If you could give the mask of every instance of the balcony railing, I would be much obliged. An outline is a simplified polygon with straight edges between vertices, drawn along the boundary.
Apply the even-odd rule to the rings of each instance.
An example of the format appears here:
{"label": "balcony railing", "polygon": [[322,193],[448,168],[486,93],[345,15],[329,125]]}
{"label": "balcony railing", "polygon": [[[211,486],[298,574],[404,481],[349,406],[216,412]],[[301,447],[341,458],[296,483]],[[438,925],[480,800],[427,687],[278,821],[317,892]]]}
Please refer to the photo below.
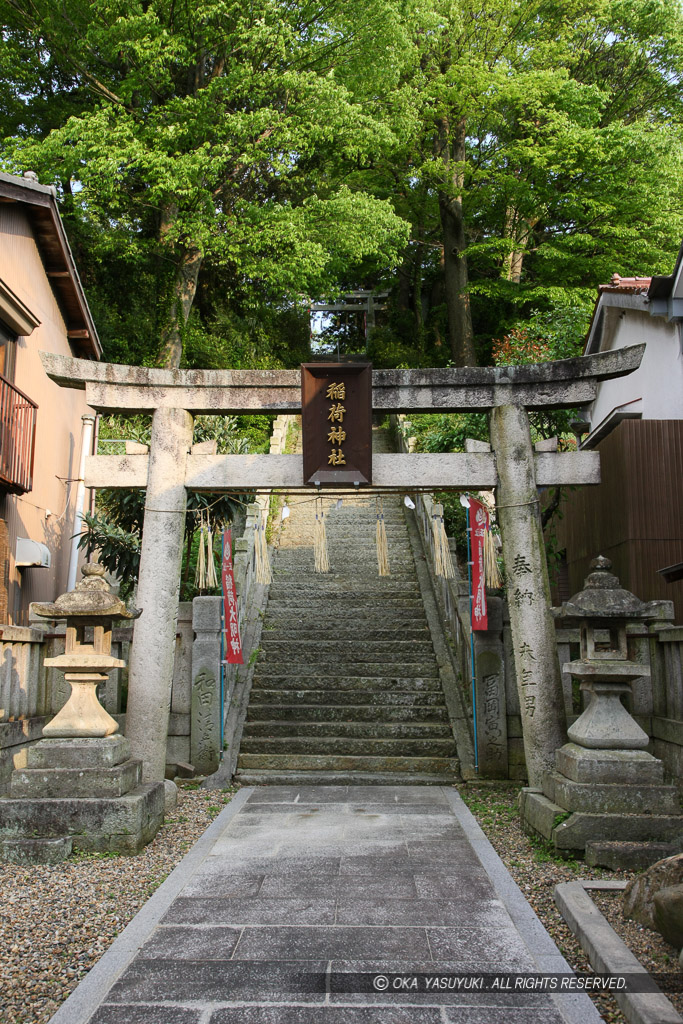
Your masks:
{"label": "balcony railing", "polygon": [[34,457],[37,405],[10,382],[0,375],[0,487],[15,493],[23,493],[32,489],[32,481]]}

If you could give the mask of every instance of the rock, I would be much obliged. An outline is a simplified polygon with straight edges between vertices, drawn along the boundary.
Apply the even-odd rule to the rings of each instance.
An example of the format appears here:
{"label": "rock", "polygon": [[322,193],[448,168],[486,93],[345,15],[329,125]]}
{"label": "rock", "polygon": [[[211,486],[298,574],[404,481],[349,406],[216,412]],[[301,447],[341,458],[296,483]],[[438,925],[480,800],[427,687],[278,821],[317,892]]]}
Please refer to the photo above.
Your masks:
{"label": "rock", "polygon": [[183,762],[178,762],[176,766],[176,777],[188,779],[193,778],[197,775],[197,771],[194,765]]}
{"label": "rock", "polygon": [[666,941],[678,949],[683,948],[683,883],[661,889],[655,893],[653,902],[654,906],[653,918],[655,927]]}
{"label": "rock", "polygon": [[654,896],[659,890],[683,884],[683,852],[659,861],[641,875],[630,882],[624,893],[623,910],[624,916],[634,920],[650,928],[657,930],[654,921]]}
{"label": "rock", "polygon": [[174,810],[178,802],[178,790],[176,784],[172,781],[168,779],[164,781],[164,811],[167,815],[170,811]]}

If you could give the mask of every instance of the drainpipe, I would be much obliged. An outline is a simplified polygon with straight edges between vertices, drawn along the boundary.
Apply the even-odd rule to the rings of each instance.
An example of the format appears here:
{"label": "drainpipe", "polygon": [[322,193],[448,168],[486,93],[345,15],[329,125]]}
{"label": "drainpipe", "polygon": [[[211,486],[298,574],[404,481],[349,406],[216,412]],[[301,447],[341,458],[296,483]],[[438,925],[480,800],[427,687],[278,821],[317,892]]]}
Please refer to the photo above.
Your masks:
{"label": "drainpipe", "polygon": [[77,489],[73,525],[67,584],[67,591],[72,591],[76,587],[78,556],[78,542],[83,530],[83,513],[85,498],[84,474],[85,470],[85,458],[91,451],[92,444],[93,426],[95,422],[95,415],[85,413],[82,417],[82,437]]}
{"label": "drainpipe", "polygon": [[[98,453],[98,446],[101,418],[101,414],[98,413],[95,419],[94,434],[91,453],[95,455]],[[95,511],[96,499],[96,488],[90,488],[89,509],[90,515],[93,515]]]}

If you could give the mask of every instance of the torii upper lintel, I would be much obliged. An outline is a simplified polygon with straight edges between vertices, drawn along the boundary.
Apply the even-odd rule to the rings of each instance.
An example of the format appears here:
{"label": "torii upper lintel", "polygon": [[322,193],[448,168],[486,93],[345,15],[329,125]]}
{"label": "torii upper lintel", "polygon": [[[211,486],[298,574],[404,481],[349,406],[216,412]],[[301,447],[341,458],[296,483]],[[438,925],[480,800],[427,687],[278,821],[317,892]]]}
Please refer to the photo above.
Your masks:
{"label": "torii upper lintel", "polygon": [[[517,366],[373,370],[373,410],[385,412],[461,411],[484,410],[509,405],[537,408],[573,408],[593,401],[600,380],[629,374],[640,365],[645,345],[639,345],[613,351],[545,363]],[[159,408],[180,408],[195,414],[283,413],[300,411],[300,374],[298,370],[174,370],[101,363],[41,352],[41,358],[47,375],[61,386],[85,389],[88,404],[99,412],[147,412]]]}

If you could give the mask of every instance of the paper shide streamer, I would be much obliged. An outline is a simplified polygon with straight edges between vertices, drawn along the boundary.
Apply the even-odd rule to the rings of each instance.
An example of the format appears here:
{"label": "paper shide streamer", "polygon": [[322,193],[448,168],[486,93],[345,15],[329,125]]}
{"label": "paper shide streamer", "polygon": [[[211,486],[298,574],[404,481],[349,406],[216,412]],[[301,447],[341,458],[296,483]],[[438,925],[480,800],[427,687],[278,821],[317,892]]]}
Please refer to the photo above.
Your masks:
{"label": "paper shide streamer", "polygon": [[322,498],[316,499],[315,514],[314,541],[314,548],[315,570],[318,573],[329,573],[330,569]]}
{"label": "paper shide streamer", "polygon": [[384,517],[383,498],[376,499],[376,545],[378,568],[379,576],[390,576],[390,570],[388,554],[388,545]]}

